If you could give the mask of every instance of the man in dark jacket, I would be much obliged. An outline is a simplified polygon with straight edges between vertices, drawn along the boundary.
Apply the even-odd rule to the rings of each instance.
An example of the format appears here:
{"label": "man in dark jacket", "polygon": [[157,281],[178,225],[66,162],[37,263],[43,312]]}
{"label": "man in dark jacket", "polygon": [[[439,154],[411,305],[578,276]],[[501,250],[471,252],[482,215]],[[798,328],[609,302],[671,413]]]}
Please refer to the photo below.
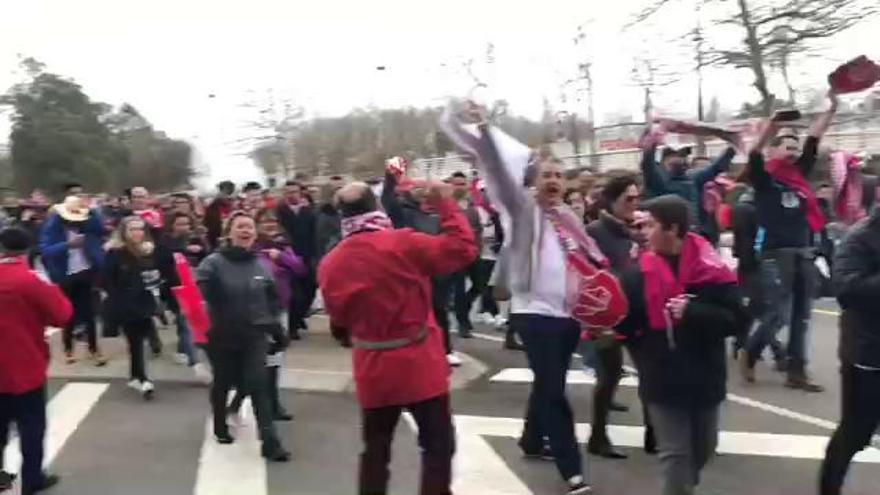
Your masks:
{"label": "man in dark jacket", "polygon": [[341,217],[336,206],[334,198],[337,191],[343,187],[344,181],[342,177],[338,176],[334,176],[330,178],[329,182],[323,189],[324,197],[315,214],[316,218],[316,228],[315,237],[316,241],[315,252],[315,267],[319,264],[321,259],[332,249],[338,244],[341,239]]}
{"label": "man in dark jacket", "polygon": [[880,303],[880,213],[880,208],[875,207],[869,217],[855,225],[838,249],[835,266],[834,285],[841,308],[839,357],[841,362],[842,413],[841,420],[828,445],[821,472],[820,495],[840,495],[845,475],[853,456],[868,445],[880,422]]}
{"label": "man in dark jacket", "polygon": [[[824,391],[823,387],[811,381],[807,373],[808,334],[815,278],[814,263],[817,239],[826,221],[813,191],[806,179],[816,164],[819,141],[830,125],[837,108],[837,97],[830,93],[830,109],[817,118],[810,128],[807,138],[802,147],[797,136],[789,135],[777,136],[782,124],[775,118],[768,120],[750,152],[746,172],[755,192],[755,200],[759,230],[756,247],[761,259],[761,283],[765,305],[760,324],[748,339],[745,352],[740,355],[740,370],[746,383],[755,381],[755,364],[762,351],[784,326],[789,326],[789,338],[787,351],[787,387],[814,393]],[[765,160],[764,150],[769,144],[770,148]]]}
{"label": "man in dark jacket", "polygon": [[643,207],[651,214],[648,220],[649,250],[641,255],[639,262],[627,271],[622,280],[630,305],[630,312],[617,329],[630,341],[640,373],[639,394],[647,402],[652,424],[656,433],[663,472],[663,495],[690,495],[699,481],[700,471],[714,453],[717,444],[719,407],[726,395],[726,367],[725,338],[741,331],[746,316],[736,285],[736,275],[726,266],[706,239],[689,231],[690,222],[689,205],[680,197],[669,195],[652,200]]}
{"label": "man in dark jacket", "polygon": [[[459,336],[463,338],[472,338],[473,325],[470,319],[470,306],[465,284],[469,278],[472,284],[477,283],[479,278],[478,259],[474,259],[472,263],[463,270],[452,276],[453,303],[458,327]],[[462,172],[454,172],[449,181],[453,188],[453,193],[455,198],[470,224],[479,245],[482,240],[482,225],[477,208],[470,195],[470,185],[466,175]]]}
{"label": "man in dark jacket", "polygon": [[13,477],[3,470],[3,457],[9,433],[9,424],[15,421],[21,443],[23,494],[28,495],[42,491],[58,483],[58,477],[43,472],[43,447],[46,424],[46,387],[49,350],[44,336],[45,326],[63,326],[72,316],[72,307],[58,287],[44,282],[28,268],[26,256],[31,243],[28,234],[20,228],[8,228],[0,231],[0,314],[4,315],[0,322],[0,493],[10,487]]}
{"label": "man in dark jacket", "polygon": [[[600,212],[599,218],[587,225],[587,232],[596,242],[603,253],[608,259],[612,270],[617,274],[623,273],[636,262],[639,250],[630,232],[630,226],[639,203],[640,193],[634,177],[628,175],[611,178],[603,189],[603,197],[605,209]],[[610,329],[594,329],[591,336],[595,344],[597,363],[597,382],[593,396],[593,417],[592,432],[587,448],[590,453],[613,459],[624,459],[625,455],[616,451],[611,443],[606,430],[610,410],[626,411],[627,407],[613,404],[614,394],[622,375],[623,353],[617,334]]]}
{"label": "man in dark jacket", "polygon": [[204,225],[207,231],[207,237],[210,248],[214,250],[218,248],[224,222],[234,209],[234,205],[233,196],[235,192],[235,185],[230,181],[222,181],[217,185],[218,193],[205,210],[204,221]]}
{"label": "man in dark jacket", "polygon": [[308,269],[308,273],[294,281],[293,302],[288,313],[288,330],[292,339],[300,339],[299,330],[307,330],[306,320],[315,297],[317,288],[315,272],[316,220],[314,209],[305,196],[303,184],[295,180],[290,180],[285,183],[284,190],[284,200],[277,207],[278,218],[290,241],[293,249],[303,260]]}

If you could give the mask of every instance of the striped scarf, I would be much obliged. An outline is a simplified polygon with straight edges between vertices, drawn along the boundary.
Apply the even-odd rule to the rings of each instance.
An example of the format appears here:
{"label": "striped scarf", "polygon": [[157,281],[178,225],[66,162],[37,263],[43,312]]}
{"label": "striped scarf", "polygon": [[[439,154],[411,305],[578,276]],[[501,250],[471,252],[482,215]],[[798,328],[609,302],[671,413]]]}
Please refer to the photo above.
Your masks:
{"label": "striped scarf", "polygon": [[391,220],[384,212],[378,210],[341,219],[341,228],[343,239],[355,234],[361,232],[371,232],[389,230],[393,228]]}

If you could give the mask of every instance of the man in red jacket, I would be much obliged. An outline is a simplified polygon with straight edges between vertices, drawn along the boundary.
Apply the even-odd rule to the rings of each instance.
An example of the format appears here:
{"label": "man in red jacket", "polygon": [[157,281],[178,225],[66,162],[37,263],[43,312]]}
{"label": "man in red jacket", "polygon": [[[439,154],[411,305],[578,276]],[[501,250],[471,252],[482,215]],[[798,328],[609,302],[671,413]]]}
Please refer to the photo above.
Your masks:
{"label": "man in red jacket", "polygon": [[455,444],[449,397],[449,367],[446,359],[442,333],[433,315],[431,277],[453,273],[466,267],[478,255],[472,228],[453,200],[451,187],[444,184],[432,185],[429,200],[440,215],[441,231],[439,235],[428,235],[409,229],[392,230],[390,218],[377,209],[376,197],[365,183],[353,183],[340,190],[337,196],[341,215],[343,241],[326,256],[319,267],[318,278],[334,335],[353,347],[353,367],[358,399],[362,408],[364,450],[361,456],[359,482],[361,495],[383,495],[387,492],[389,462],[394,429],[404,408],[411,413],[419,427],[419,443],[422,449],[421,495],[450,495],[451,462]]}
{"label": "man in red jacket", "polygon": [[[46,326],[63,327],[72,316],[72,306],[58,287],[42,281],[28,266],[26,256],[31,243],[28,233],[18,228],[8,228],[0,231],[0,314],[4,315],[0,322],[0,468],[3,468],[3,457],[10,423],[15,421],[21,441],[22,463],[22,495],[29,495],[42,491],[58,483],[58,477],[42,472],[44,436],[46,427],[45,388],[49,358],[49,349],[44,334]],[[4,489],[3,484],[11,484],[12,476],[0,470],[0,492]]]}

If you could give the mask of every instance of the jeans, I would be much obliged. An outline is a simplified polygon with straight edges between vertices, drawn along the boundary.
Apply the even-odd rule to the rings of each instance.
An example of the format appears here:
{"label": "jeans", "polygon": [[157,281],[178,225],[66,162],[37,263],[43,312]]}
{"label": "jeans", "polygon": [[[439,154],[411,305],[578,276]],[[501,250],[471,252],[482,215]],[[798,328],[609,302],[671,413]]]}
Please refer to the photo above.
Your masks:
{"label": "jeans", "polygon": [[78,324],[83,324],[86,331],[89,351],[93,353],[98,351],[95,306],[93,298],[94,276],[92,269],[69,275],[60,285],[61,289],[72,304],[74,314],[70,321],[63,329],[62,336],[64,351],[68,353],[73,352],[73,331]]}
{"label": "jeans", "polygon": [[395,429],[403,409],[410,412],[418,426],[418,442],[422,452],[420,495],[451,495],[451,475],[452,459],[455,449],[455,436],[451,413],[449,395],[445,395],[417,403],[408,405],[395,405],[371,409],[366,409],[362,411],[364,449],[361,455],[359,474],[359,495],[386,495],[390,475],[388,467],[391,457],[391,447]]}
{"label": "jeans", "polygon": [[820,495],[839,495],[851,460],[856,453],[868,446],[874,433],[880,424],[880,371],[863,370],[850,365],[844,365],[841,370],[842,394],[842,409],[841,420],[828,445],[825,458],[821,468],[820,487]]}
{"label": "jeans", "polygon": [[544,443],[544,436],[548,437],[558,470],[565,480],[583,474],[581,457],[575,436],[573,412],[566,395],[566,379],[572,355],[580,339],[580,327],[574,319],[530,314],[513,314],[510,320],[511,326],[520,336],[525,346],[528,363],[534,375],[534,379],[528,403],[524,428],[520,445],[528,452],[539,452]]}
{"label": "jeans", "polygon": [[714,454],[717,445],[719,422],[719,409],[717,405],[707,406],[671,406],[649,403],[648,407],[659,447],[659,457],[662,468],[662,495],[693,495],[695,487],[699,484],[701,471]]}
{"label": "jeans", "polygon": [[241,342],[240,347],[228,348],[208,344],[208,354],[213,371],[214,377],[210,393],[214,433],[219,436],[229,433],[226,421],[228,393],[233,388],[238,386],[243,394],[251,397],[260,437],[264,445],[279,442],[274,426],[269,394],[267,389],[265,363],[268,343],[263,339]]}
{"label": "jeans", "polygon": [[802,371],[807,364],[807,334],[811,317],[813,281],[812,257],[803,254],[802,250],[779,249],[766,253],[761,265],[761,287],[764,299],[764,308],[760,323],[745,345],[750,363],[754,364],[782,327],[789,326],[789,340],[787,350],[790,369],[794,371]]}
{"label": "jeans", "polygon": [[610,443],[607,433],[607,423],[611,405],[622,374],[623,358],[622,346],[617,342],[606,342],[596,346],[596,354],[598,361],[596,369],[597,381],[593,396],[593,421],[590,442],[597,442],[601,445]]}
{"label": "jeans", "polygon": [[128,344],[130,360],[130,378],[142,381],[147,381],[145,364],[144,349],[145,341],[149,339],[151,333],[155,331],[155,326],[152,320],[146,320],[131,322],[127,322],[123,324],[123,332],[127,340]]}
{"label": "jeans", "polygon": [[15,421],[19,433],[22,457],[22,483],[23,493],[28,493],[32,488],[41,484],[43,475],[42,467],[44,454],[44,440],[46,428],[46,409],[45,386],[23,394],[0,394],[0,468],[4,468],[4,461],[3,456],[9,435],[9,425]]}
{"label": "jeans", "polygon": [[197,359],[190,329],[187,321],[183,314],[179,312],[175,315],[178,339],[177,348],[177,353],[187,355],[188,366],[193,366],[197,363]]}

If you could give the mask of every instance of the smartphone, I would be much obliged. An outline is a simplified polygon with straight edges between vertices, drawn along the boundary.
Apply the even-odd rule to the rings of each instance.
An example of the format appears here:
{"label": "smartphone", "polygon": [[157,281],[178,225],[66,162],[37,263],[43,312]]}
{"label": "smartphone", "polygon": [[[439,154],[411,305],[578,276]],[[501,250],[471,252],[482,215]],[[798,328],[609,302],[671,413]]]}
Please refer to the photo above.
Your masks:
{"label": "smartphone", "polygon": [[773,121],[778,122],[790,122],[800,120],[802,117],[801,111],[794,109],[790,110],[782,110],[775,113],[773,117]]}

